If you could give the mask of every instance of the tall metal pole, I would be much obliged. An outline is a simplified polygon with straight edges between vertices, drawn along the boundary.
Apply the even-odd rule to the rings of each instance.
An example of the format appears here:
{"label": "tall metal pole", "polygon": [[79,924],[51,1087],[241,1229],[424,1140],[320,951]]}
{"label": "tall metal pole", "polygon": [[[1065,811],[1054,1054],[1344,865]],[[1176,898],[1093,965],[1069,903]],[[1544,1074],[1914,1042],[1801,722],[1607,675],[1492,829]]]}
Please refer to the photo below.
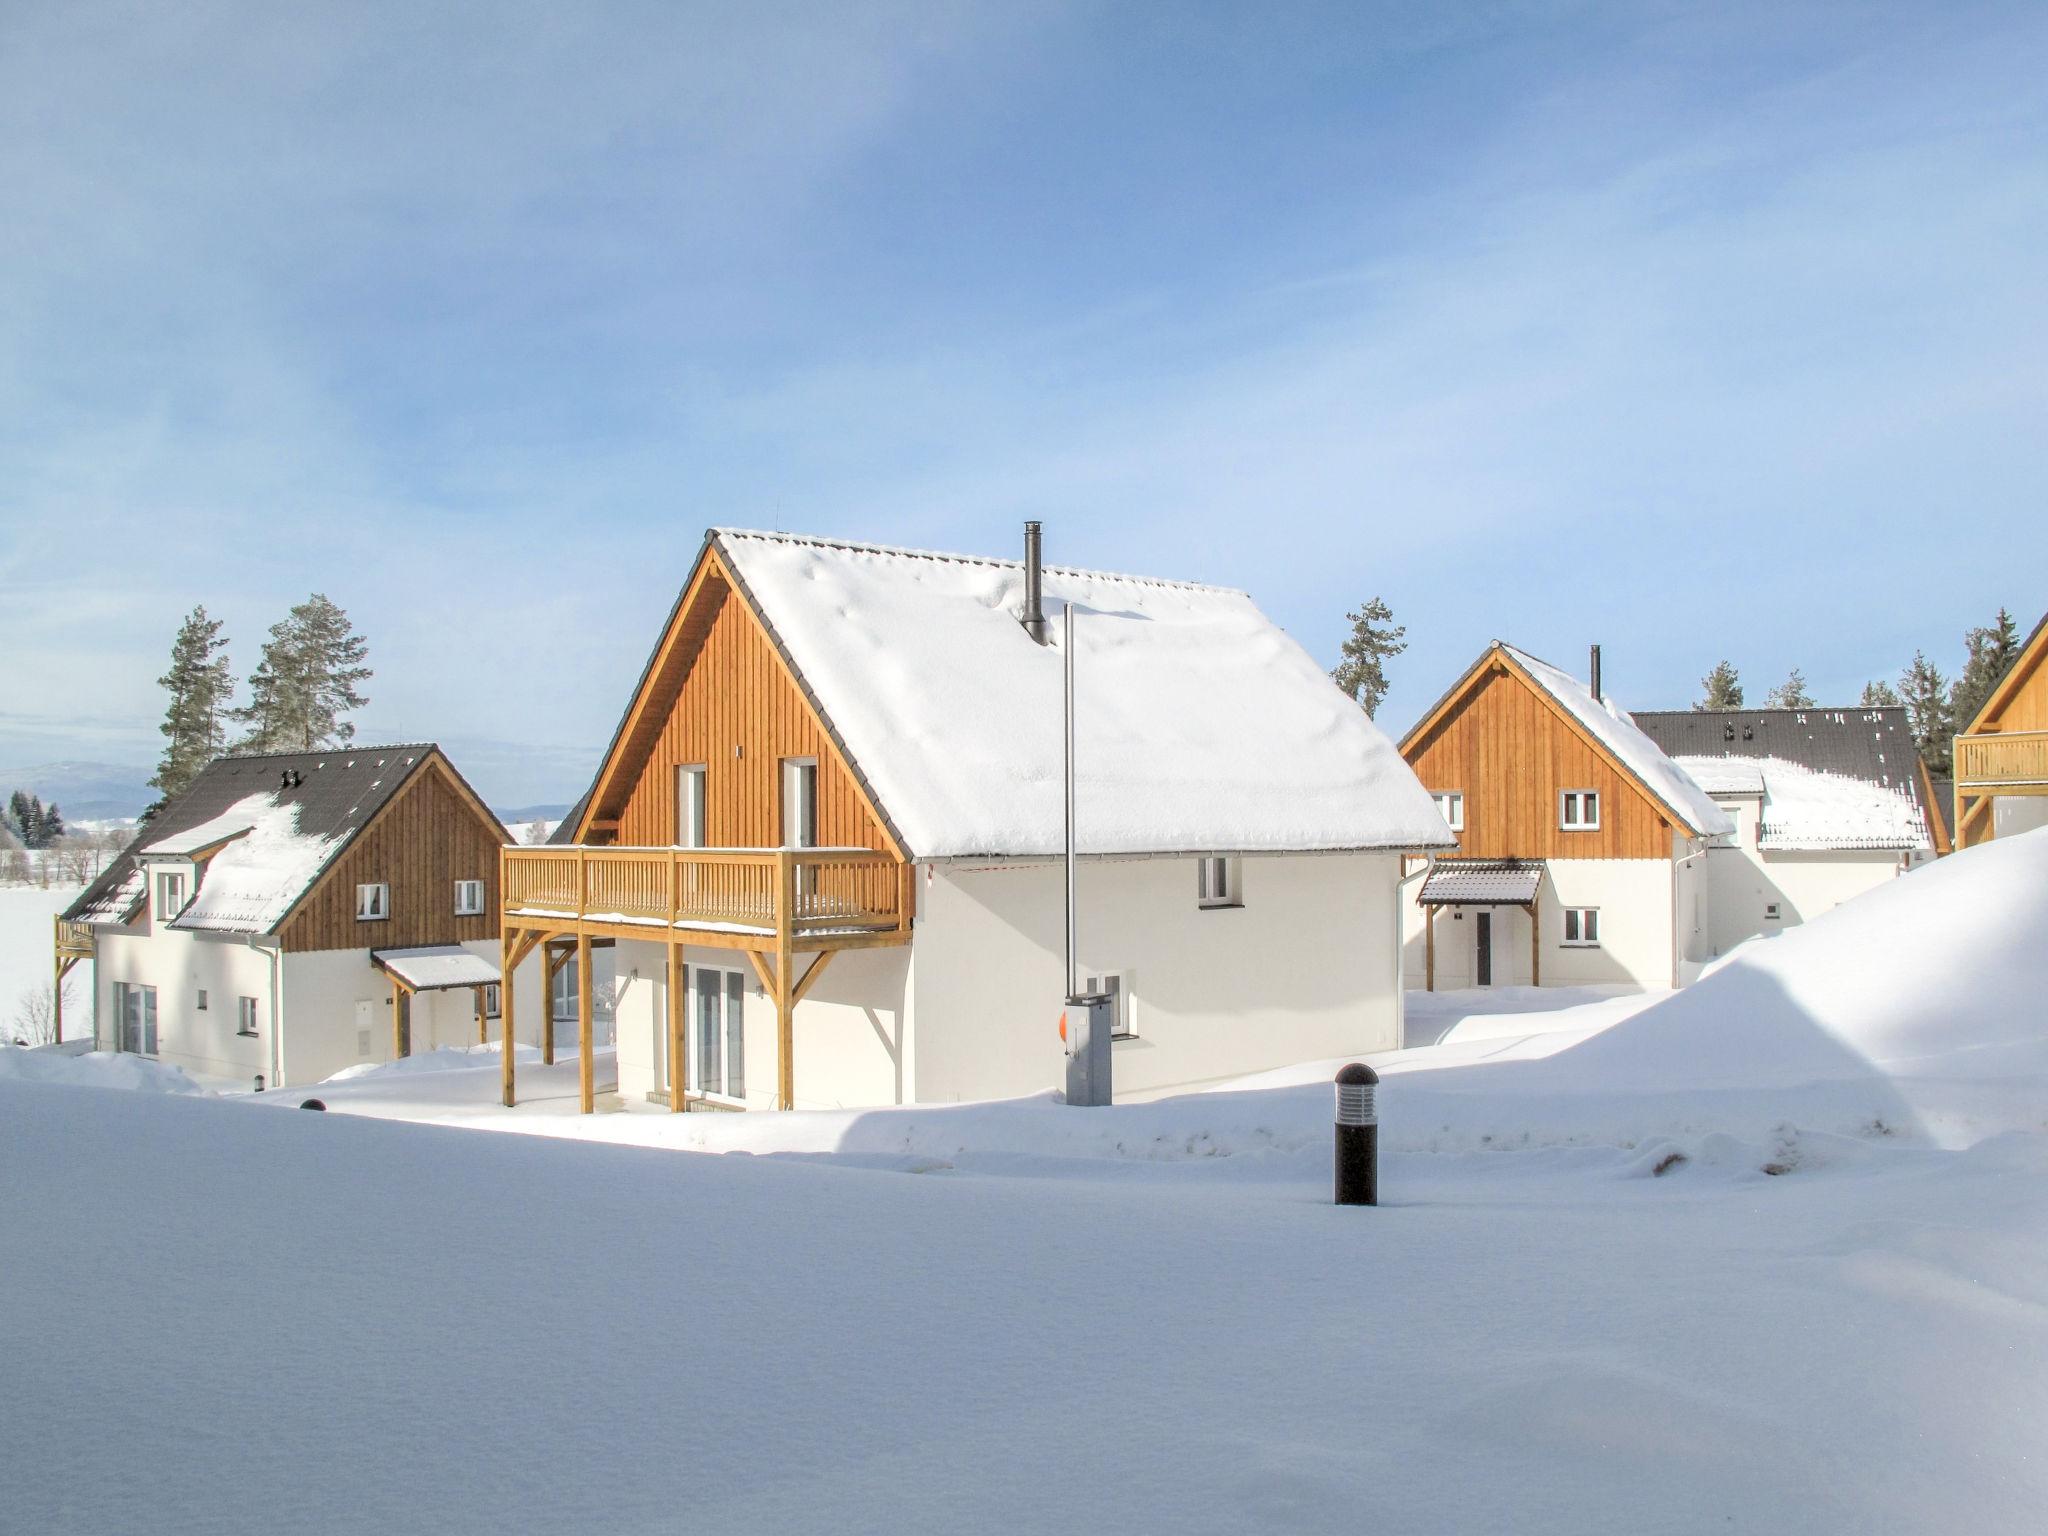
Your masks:
{"label": "tall metal pole", "polygon": [[1065,930],[1066,993],[1069,1000],[1079,996],[1077,924],[1075,743],[1075,636],[1073,603],[1063,603],[1064,689]]}

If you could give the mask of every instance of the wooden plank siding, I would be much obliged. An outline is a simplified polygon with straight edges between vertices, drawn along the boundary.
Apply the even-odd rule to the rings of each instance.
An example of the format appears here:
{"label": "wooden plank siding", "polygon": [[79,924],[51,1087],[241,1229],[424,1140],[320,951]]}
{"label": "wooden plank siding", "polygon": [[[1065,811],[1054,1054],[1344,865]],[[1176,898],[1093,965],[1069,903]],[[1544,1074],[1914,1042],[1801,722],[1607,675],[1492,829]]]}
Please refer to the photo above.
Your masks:
{"label": "wooden plank siding", "polygon": [[[491,939],[499,937],[499,854],[503,832],[463,789],[437,756],[430,756],[414,770],[412,780],[384,806],[322,877],[279,931],[286,952],[368,948],[387,949]],[[356,919],[356,886],[377,881],[390,885],[390,918],[377,923]],[[455,917],[455,882],[460,879],[482,879],[485,887],[482,915]]]}
{"label": "wooden plank siding", "polygon": [[785,758],[814,758],[818,764],[818,840],[821,846],[887,850],[892,846],[855,780],[843,766],[814,710],[790,679],[768,637],[742,599],[723,581],[705,582],[697,597],[711,612],[695,616],[703,633],[692,654],[679,656],[675,664],[687,670],[622,803],[617,841],[628,846],[673,846],[678,835],[677,768],[689,764],[705,765],[706,841],[712,847],[774,848],[783,842],[781,766]]}
{"label": "wooden plank siding", "polygon": [[[1517,674],[1491,666],[1467,694],[1403,752],[1419,778],[1431,792],[1458,791],[1464,795],[1464,831],[1457,834],[1463,858],[1668,859],[1672,856],[1671,827],[1663,812],[1634,779],[1618,769],[1609,756]],[[1591,789],[1600,793],[1601,825],[1597,830],[1567,831],[1559,827],[1558,793],[1571,789]]]}

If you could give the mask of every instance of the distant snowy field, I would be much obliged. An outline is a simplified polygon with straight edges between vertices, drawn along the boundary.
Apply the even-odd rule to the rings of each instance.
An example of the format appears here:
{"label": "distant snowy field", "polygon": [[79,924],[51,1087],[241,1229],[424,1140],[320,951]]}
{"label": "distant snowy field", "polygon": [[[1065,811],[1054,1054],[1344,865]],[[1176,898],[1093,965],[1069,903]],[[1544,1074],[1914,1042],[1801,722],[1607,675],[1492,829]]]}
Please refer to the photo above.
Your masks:
{"label": "distant snowy field", "polygon": [[[83,887],[73,884],[43,887],[0,886],[0,1039],[12,1039],[17,1013],[25,997],[34,989],[47,987],[52,979],[54,917],[69,905]],[[91,962],[84,962],[70,973],[66,1016],[88,1033],[93,990]]]}
{"label": "distant snowy field", "polygon": [[[0,1310],[11,1424],[0,1453],[7,1520],[26,1530],[547,1530],[1704,1532],[1708,1531],[2035,1532],[2048,1488],[2039,1439],[2048,1399],[2048,832],[1950,858],[1736,958],[1680,995],[1544,994],[1536,1012],[1462,1015],[1469,998],[1426,1000],[1417,1021],[1449,1039],[1383,1059],[1384,1206],[1331,1208],[1326,1064],[1210,1093],[1094,1111],[1050,1101],[785,1116],[564,1115],[574,1066],[520,1066],[535,1103],[519,1115],[492,1108],[493,1058],[458,1052],[321,1086],[330,1114],[297,1111],[297,1092],[235,1098],[74,1086],[134,1065],[100,1057],[36,1069],[0,1051],[0,1267],[9,1297],[84,1296],[125,1275],[147,1303]],[[118,1426],[119,1454],[77,1459]]]}

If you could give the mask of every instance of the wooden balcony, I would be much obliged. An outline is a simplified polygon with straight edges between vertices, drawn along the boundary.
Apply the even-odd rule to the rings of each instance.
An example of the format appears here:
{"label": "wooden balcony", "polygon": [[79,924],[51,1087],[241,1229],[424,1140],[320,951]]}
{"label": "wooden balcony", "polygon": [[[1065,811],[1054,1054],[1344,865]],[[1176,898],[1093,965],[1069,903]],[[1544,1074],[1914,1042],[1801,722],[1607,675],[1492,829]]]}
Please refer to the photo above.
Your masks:
{"label": "wooden balcony", "polygon": [[2033,794],[2048,793],[2048,731],[2020,731],[2005,733],[1955,737],[1955,780],[1958,791],[1976,794],[2018,793]]}
{"label": "wooden balcony", "polygon": [[67,921],[60,917],[55,920],[54,944],[56,957],[60,962],[93,958],[95,951],[93,931],[89,924]]}
{"label": "wooden balcony", "polygon": [[501,851],[501,905],[506,923],[528,929],[629,938],[637,937],[750,950],[821,950],[907,943],[913,901],[909,868],[888,854],[865,849],[697,849],[594,846],[517,846]]}

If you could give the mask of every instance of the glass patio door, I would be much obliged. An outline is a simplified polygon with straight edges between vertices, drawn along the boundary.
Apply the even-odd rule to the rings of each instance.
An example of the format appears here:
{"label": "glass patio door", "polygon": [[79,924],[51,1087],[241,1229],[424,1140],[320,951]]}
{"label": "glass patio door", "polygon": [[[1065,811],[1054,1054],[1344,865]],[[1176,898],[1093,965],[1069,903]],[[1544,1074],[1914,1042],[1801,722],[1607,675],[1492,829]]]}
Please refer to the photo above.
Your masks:
{"label": "glass patio door", "polygon": [[741,973],[711,967],[689,966],[690,1043],[690,1090],[705,1096],[738,1101],[745,1098],[743,1011],[744,982]]}
{"label": "glass patio door", "polygon": [[118,1050],[125,1052],[154,1056],[158,1054],[157,992],[155,986],[115,983],[118,1026]]}

